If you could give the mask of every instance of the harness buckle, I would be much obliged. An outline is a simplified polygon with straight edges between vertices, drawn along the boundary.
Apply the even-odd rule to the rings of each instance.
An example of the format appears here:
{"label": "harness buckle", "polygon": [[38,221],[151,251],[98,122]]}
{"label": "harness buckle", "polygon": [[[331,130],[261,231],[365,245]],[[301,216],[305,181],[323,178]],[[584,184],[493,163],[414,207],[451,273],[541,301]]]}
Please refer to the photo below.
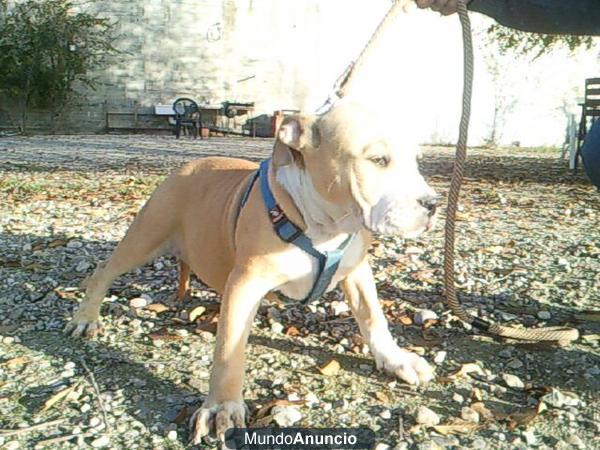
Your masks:
{"label": "harness buckle", "polygon": [[277,234],[281,239],[287,243],[291,243],[295,241],[298,237],[302,235],[302,230],[290,221],[289,221],[285,215],[276,222],[274,222],[274,227]]}

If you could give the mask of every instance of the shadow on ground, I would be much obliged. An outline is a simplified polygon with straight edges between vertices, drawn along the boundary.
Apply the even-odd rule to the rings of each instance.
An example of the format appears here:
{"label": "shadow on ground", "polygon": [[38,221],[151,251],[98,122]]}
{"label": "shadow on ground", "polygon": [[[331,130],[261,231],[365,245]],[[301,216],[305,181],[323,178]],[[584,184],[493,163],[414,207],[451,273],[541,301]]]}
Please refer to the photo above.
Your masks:
{"label": "shadow on ground", "polygon": [[[198,383],[192,370],[177,378],[162,377],[152,366],[161,361],[161,354],[172,353],[165,361],[176,358],[186,340],[157,349],[149,343],[142,344],[134,350],[123,348],[117,341],[74,341],[63,336],[60,331],[76,303],[72,300],[59,299],[46,283],[50,277],[60,286],[77,286],[84,275],[60,271],[79,252],[61,245],[47,250],[38,262],[45,265],[28,265],[36,262],[36,255],[19,255],[15,252],[6,252],[0,260],[0,269],[3,276],[10,277],[29,270],[27,277],[32,285],[28,291],[44,294],[32,300],[25,300],[25,291],[12,293],[24,299],[11,310],[2,311],[4,329],[36,324],[32,331],[18,333],[23,345],[37,354],[43,354],[55,361],[86,361],[93,371],[102,392],[115,392],[120,389],[128,400],[126,412],[150,430],[156,430],[157,424],[171,424],[184,406],[198,405],[202,396],[206,394],[206,379]],[[578,394],[595,395],[600,387],[599,379],[586,377],[576,369],[580,365],[599,365],[600,359],[576,345],[568,348],[556,348],[534,351],[535,347],[516,347],[514,357],[525,362],[523,373],[530,373],[532,384],[552,386],[567,390],[577,389]],[[264,332],[251,337],[248,352],[253,354],[257,346],[288,354],[310,355],[321,364],[334,358],[340,361],[343,370],[382,386],[392,380],[388,377],[365,368],[365,364],[373,364],[371,358],[348,355],[340,355],[324,346],[316,346],[304,343],[299,339],[265,337]],[[479,340],[460,330],[439,330],[439,339],[447,342],[448,357],[454,368],[465,362],[481,361],[484,367],[492,367],[498,363],[499,353],[505,346],[500,342],[489,340]],[[435,385],[414,390],[399,384],[396,388],[400,395],[423,397],[426,403],[435,403],[450,416],[457,416],[457,406],[441,402],[439,390]],[[46,397],[49,387],[42,385],[27,388],[21,395],[21,404],[32,417]],[[49,242],[50,238],[42,236],[1,234],[2,242],[8,242],[11,249],[19,249],[23,241]],[[393,334],[405,336],[407,342],[428,346],[417,327],[404,328],[392,323]],[[398,293],[423,304],[438,302],[440,298],[439,292]],[[115,242],[82,241],[86,251],[106,255]],[[135,277],[128,273],[109,293],[122,296],[125,289],[132,296],[130,283]],[[125,306],[116,309],[113,304],[105,304],[103,311],[112,310],[108,315],[133,319]],[[184,328],[193,333],[191,327],[156,318],[154,328],[166,327],[171,330]],[[508,392],[513,403],[520,404],[528,397],[522,391]],[[573,317],[578,311],[562,304],[559,317],[568,319]],[[172,273],[154,281],[174,288],[175,280]],[[328,330],[329,324],[320,323],[314,333]],[[597,331],[593,324],[578,324],[583,329]],[[301,311],[293,317],[301,317],[305,307],[298,305],[290,307]],[[294,325],[300,328],[305,324],[291,320],[284,326]],[[269,400],[264,398],[249,398],[250,404]],[[306,371],[320,377],[314,367],[306,367]],[[204,342],[201,346],[212,351],[213,344]],[[262,377],[248,379],[248,383],[258,383]],[[139,278],[149,278],[142,275],[153,267],[147,265]],[[182,353],[180,358],[185,361],[191,355]],[[180,439],[185,443],[187,436],[183,430]],[[140,291],[147,290],[142,281]],[[479,380],[480,385],[490,384],[483,380]]]}

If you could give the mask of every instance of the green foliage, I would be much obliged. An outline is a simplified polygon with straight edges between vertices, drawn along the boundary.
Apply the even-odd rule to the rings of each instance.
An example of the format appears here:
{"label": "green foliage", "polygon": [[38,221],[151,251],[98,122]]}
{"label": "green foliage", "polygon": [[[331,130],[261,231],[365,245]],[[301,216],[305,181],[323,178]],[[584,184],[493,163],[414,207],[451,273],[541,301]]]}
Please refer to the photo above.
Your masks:
{"label": "green foliage", "polygon": [[87,13],[77,12],[73,3],[68,0],[28,0],[7,9],[5,0],[0,0],[0,96],[9,100],[16,101],[21,107],[23,114],[20,127],[25,128],[26,111],[32,107],[48,108],[58,112],[73,99],[78,82],[93,89],[96,83],[91,74],[92,69],[102,64],[107,56],[116,51],[112,45],[113,37],[113,26],[108,20],[99,18]]}
{"label": "green foliage", "polygon": [[503,53],[513,52],[532,56],[536,58],[548,52],[557,47],[563,46],[572,51],[582,47],[587,49],[591,48],[594,43],[594,38],[590,36],[558,35],[531,33],[505,27],[498,24],[493,24],[488,28],[487,32],[489,36],[498,46],[499,50]]}

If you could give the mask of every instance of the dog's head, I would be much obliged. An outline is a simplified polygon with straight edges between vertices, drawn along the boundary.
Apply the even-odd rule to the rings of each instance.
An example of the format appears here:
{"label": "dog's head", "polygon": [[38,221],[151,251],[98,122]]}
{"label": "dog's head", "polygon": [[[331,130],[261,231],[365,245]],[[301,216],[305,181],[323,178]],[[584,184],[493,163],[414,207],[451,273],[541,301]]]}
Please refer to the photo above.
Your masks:
{"label": "dog's head", "polygon": [[292,116],[285,119],[279,130],[273,156],[273,163],[276,168],[291,166],[296,170],[300,170],[326,204],[354,218],[354,224],[378,233],[415,237],[432,226],[436,208],[436,194],[419,173],[416,157],[416,146],[404,146],[393,136],[402,134],[401,123],[396,130],[387,127],[371,112],[361,105],[343,100],[322,116]]}

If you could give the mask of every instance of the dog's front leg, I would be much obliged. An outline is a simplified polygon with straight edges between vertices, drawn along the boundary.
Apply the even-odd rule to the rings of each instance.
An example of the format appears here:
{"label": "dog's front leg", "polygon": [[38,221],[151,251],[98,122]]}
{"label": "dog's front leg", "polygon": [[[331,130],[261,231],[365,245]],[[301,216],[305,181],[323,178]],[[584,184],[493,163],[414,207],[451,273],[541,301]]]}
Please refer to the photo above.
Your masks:
{"label": "dog's front leg", "polygon": [[268,291],[266,282],[252,273],[234,271],[229,276],[223,297],[218,325],[216,345],[208,395],[201,408],[196,411],[190,420],[192,444],[198,444],[203,437],[213,432],[223,442],[226,429],[233,427],[243,427],[245,423],[246,408],[242,396],[245,365],[245,348],[250,330],[261,299]]}
{"label": "dog's front leg", "polygon": [[342,288],[358,323],[362,335],[374,356],[378,368],[398,377],[408,383],[416,385],[428,382],[433,376],[433,369],[424,359],[413,353],[399,347],[393,338],[388,328],[388,324],[378,299],[374,279],[366,257],[342,283]]}

